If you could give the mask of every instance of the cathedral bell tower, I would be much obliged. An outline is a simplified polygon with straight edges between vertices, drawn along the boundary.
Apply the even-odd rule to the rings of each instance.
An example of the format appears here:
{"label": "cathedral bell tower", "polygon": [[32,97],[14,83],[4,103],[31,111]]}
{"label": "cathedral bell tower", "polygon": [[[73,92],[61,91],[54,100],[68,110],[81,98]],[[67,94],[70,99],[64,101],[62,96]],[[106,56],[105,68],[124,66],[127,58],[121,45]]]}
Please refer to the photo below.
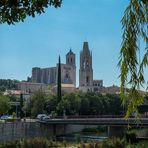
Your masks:
{"label": "cathedral bell tower", "polygon": [[75,87],[76,85],[76,68],[75,59],[75,55],[71,49],[70,49],[68,53],[66,55],[66,65],[62,68],[64,68],[64,75],[63,73],[64,79],[64,83],[67,84],[74,84]]}
{"label": "cathedral bell tower", "polygon": [[72,51],[71,48],[68,53],[66,55],[66,64],[70,65],[75,67],[75,55]]}
{"label": "cathedral bell tower", "polygon": [[93,76],[92,61],[92,53],[90,52],[88,42],[84,42],[83,45],[83,49],[80,53],[80,63],[79,78],[79,89],[85,92],[90,91],[94,91],[92,90],[93,84]]}

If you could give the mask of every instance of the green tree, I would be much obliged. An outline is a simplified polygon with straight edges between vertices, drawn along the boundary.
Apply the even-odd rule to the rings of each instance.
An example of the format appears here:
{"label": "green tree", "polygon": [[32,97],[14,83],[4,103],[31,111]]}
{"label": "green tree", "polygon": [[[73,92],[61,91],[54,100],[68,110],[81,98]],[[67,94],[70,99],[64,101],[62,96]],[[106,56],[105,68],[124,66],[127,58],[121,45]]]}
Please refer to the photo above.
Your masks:
{"label": "green tree", "polygon": [[60,101],[62,97],[61,90],[61,68],[60,55],[59,57],[58,70],[58,74],[57,87],[57,100]]}
{"label": "green tree", "polygon": [[56,95],[48,95],[46,100],[45,103],[45,107],[44,108],[47,113],[50,114],[53,112],[51,111],[56,111],[56,108],[58,104],[57,97]]}
{"label": "green tree", "polygon": [[7,113],[10,108],[9,99],[7,96],[1,95],[0,96],[0,115]]}
{"label": "green tree", "polygon": [[36,114],[43,113],[45,112],[44,107],[45,107],[46,97],[45,93],[41,90],[37,90],[39,91],[34,92],[30,98],[29,97],[25,104],[24,109],[27,113],[31,114],[31,116],[35,116],[34,117],[38,115]]}
{"label": "green tree", "polygon": [[24,21],[24,19],[28,16],[36,17],[34,16],[37,14],[45,13],[44,12],[46,7],[47,9],[50,6],[54,6],[56,8],[61,6],[62,0],[1,0],[0,3],[0,23],[5,23],[5,22],[9,24],[13,24],[17,22]]}
{"label": "green tree", "polygon": [[0,91],[2,91],[2,92],[6,90],[7,89],[17,89],[17,84],[19,81],[18,80],[4,79],[0,79]]}
{"label": "green tree", "polygon": [[[121,85],[121,96],[123,103],[123,104],[128,103],[128,109],[126,115],[127,117],[133,112],[137,111],[137,106],[138,106],[143,103],[143,97],[139,92],[140,86],[144,86],[142,85],[147,83],[145,83],[144,74],[144,68],[146,68],[148,64],[148,1],[146,0],[130,0],[129,6],[128,6],[122,19],[123,31],[123,37],[122,46],[120,52],[120,60],[119,62],[121,74],[120,73]],[[125,93],[125,89],[129,84],[131,88],[128,100],[126,100]],[[146,44],[142,44],[145,46],[143,49],[139,46],[141,42]],[[142,51],[145,55],[142,57],[141,55]]]}
{"label": "green tree", "polygon": [[71,93],[67,94],[65,94],[62,98],[63,102],[65,102],[67,106],[65,107],[67,108],[63,108],[67,111],[65,112],[68,113],[70,115],[74,115],[79,114],[80,106],[80,98],[75,95],[77,94]]}
{"label": "green tree", "polygon": [[106,107],[108,111],[109,114],[112,115],[119,115],[124,113],[124,110],[121,102],[120,95],[114,94],[108,94],[107,93],[106,98],[108,102]]}

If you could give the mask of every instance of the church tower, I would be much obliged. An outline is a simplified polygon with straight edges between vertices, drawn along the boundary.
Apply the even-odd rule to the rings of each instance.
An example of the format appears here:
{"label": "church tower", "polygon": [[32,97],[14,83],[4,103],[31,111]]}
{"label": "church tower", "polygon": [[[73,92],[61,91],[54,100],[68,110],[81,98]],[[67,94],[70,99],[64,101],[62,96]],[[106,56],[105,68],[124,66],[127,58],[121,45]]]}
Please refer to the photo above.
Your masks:
{"label": "church tower", "polygon": [[70,65],[75,67],[75,55],[72,51],[71,48],[68,53],[66,55],[66,64]]}
{"label": "church tower", "polygon": [[66,64],[61,65],[63,70],[62,71],[61,73],[62,77],[62,83],[69,84],[73,84],[76,88],[76,68],[75,59],[75,55],[71,49],[70,49],[68,53],[66,55]]}
{"label": "church tower", "polygon": [[84,42],[83,45],[83,49],[80,53],[80,63],[79,78],[79,89],[85,92],[89,91],[93,91],[93,76],[92,61],[92,53],[90,52],[88,42]]}

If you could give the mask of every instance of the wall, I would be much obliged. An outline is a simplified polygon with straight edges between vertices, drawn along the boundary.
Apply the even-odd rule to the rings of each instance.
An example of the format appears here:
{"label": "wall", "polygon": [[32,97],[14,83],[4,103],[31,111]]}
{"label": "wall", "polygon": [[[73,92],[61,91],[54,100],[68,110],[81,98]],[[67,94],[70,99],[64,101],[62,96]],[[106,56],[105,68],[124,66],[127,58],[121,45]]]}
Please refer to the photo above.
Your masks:
{"label": "wall", "polygon": [[12,123],[13,122],[9,123],[0,123],[0,141],[12,140],[25,138],[42,137],[50,137],[56,134],[56,135],[60,135],[70,133],[81,131],[82,129],[90,127],[94,127],[95,126],[79,125],[52,125],[42,124],[35,122],[18,122]]}

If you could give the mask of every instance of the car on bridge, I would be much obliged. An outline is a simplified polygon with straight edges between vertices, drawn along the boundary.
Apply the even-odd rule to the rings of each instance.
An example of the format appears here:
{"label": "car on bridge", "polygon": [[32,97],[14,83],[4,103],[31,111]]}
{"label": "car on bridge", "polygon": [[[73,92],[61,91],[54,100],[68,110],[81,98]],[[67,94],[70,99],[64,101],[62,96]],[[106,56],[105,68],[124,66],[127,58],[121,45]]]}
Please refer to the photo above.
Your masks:
{"label": "car on bridge", "polygon": [[0,118],[2,120],[12,119],[12,116],[8,115],[2,115]]}
{"label": "car on bridge", "polygon": [[42,120],[47,120],[51,119],[51,116],[49,116],[45,114],[38,114],[37,117],[37,119]]}

